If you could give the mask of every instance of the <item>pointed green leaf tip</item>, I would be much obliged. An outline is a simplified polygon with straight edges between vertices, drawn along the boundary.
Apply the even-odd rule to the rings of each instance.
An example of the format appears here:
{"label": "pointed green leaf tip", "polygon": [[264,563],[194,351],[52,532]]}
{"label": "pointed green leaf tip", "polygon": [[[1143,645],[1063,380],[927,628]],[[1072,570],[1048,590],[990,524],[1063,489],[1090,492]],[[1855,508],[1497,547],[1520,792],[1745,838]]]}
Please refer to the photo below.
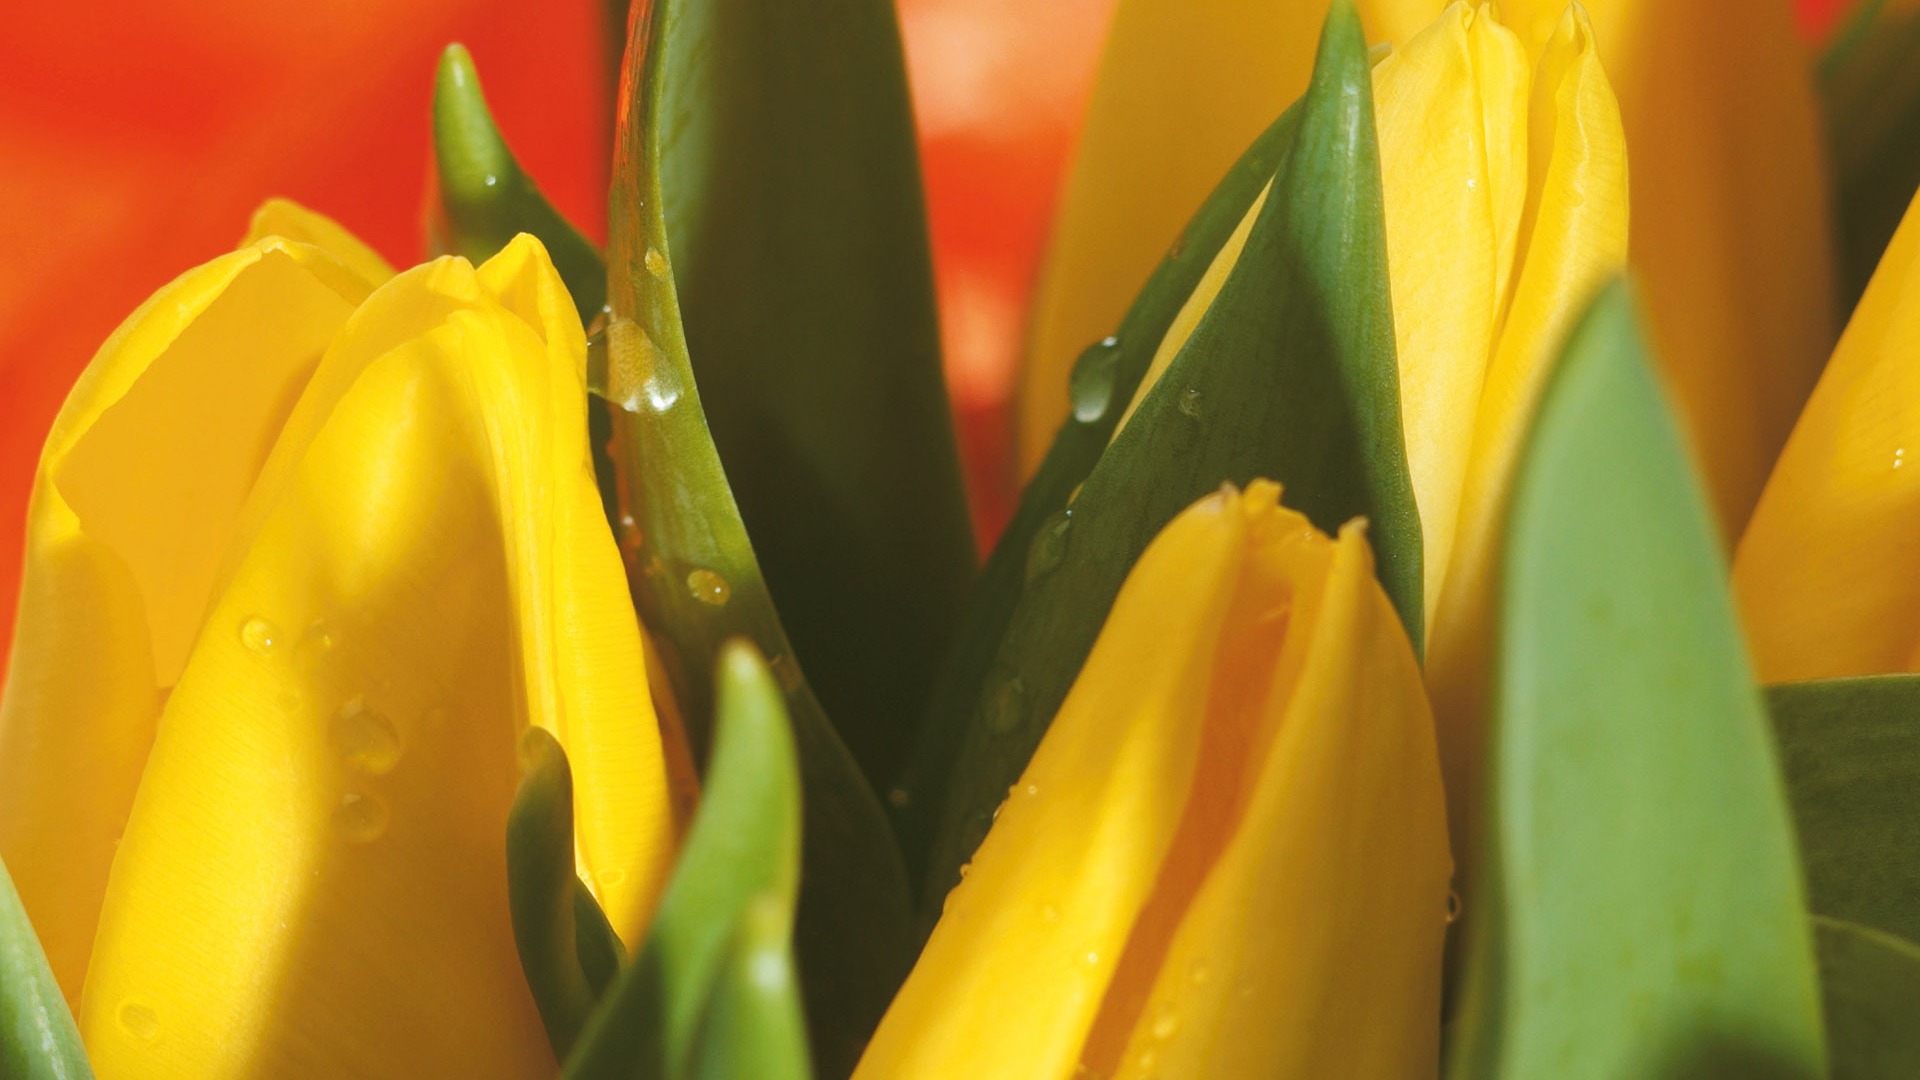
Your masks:
{"label": "pointed green leaf tip", "polygon": [[1539,411],[1517,476],[1509,512],[1483,847],[1464,910],[1469,921],[1464,993],[1451,1042],[1448,1076],[1457,1080],[1656,1077],[1804,1080],[1826,1075],[1819,989],[1785,793],[1727,586],[1727,570],[1701,489],[1655,377],[1628,287],[1617,281],[1600,295],[1569,339]]}
{"label": "pointed green leaf tip", "polygon": [[1420,532],[1401,435],[1370,65],[1355,11],[1342,2],[1327,17],[1311,87],[1297,107],[1297,125],[1242,254],[1193,334],[1144,398],[1063,512],[1037,531],[1024,563],[1025,584],[983,682],[974,689],[970,720],[951,772],[922,899],[923,927],[937,917],[943,898],[986,833],[995,809],[1025,768],[1082,666],[1130,568],[1154,536],[1185,507],[1223,485],[1268,477],[1282,482],[1285,501],[1331,532],[1358,515],[1368,518],[1381,579],[1416,643],[1420,624]]}
{"label": "pointed green leaf tip", "polygon": [[12,1080],[90,1080],[92,1075],[78,1031],[4,864],[0,862],[0,1076]]}
{"label": "pointed green leaf tip", "polygon": [[[780,689],[757,650],[738,638],[726,645],[717,667],[717,718],[713,753],[701,802],[643,948],[604,1000],[565,1068],[569,1080],[609,1080],[639,1075],[674,1079],[713,1075],[712,1061],[766,1061],[770,1071],[737,1073],[741,1076],[806,1076],[806,1038],[794,1030],[800,1004],[791,980],[790,931],[799,878],[801,830],[800,776],[795,744]],[[722,1033],[753,1044],[716,1048],[709,1033]],[[765,975],[764,985],[749,985],[757,975]]]}
{"label": "pointed green leaf tip", "polygon": [[437,73],[433,105],[433,123],[440,210],[433,225],[435,247],[478,263],[498,252],[519,232],[530,233],[541,241],[573,298],[584,325],[592,323],[606,303],[606,270],[598,251],[545,199],[511,154],[488,109],[471,54],[460,44],[450,44],[443,53]]}
{"label": "pointed green leaf tip", "polygon": [[538,727],[523,732],[519,747],[522,775],[507,821],[507,858],[510,913],[517,947],[528,984],[557,1057],[564,1058],[620,961],[619,944],[600,908],[575,872],[571,774],[564,752],[552,735]]}

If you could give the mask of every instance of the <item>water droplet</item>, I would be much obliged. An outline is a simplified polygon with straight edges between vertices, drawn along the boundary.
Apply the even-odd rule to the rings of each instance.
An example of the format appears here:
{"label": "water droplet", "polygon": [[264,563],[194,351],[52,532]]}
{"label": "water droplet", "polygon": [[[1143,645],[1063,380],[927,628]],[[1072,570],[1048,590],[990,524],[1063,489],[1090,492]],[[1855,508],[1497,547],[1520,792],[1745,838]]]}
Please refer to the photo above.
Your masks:
{"label": "water droplet", "polygon": [[1119,350],[1119,340],[1110,336],[1087,347],[1076,360],[1069,378],[1069,393],[1074,418],[1083,424],[1099,420],[1107,412],[1112,397]]}
{"label": "water droplet", "polygon": [[343,795],[333,813],[334,824],[348,840],[357,843],[367,843],[379,838],[385,831],[390,819],[390,812],[385,802],[376,796],[352,792]]}
{"label": "water droplet", "polygon": [[1204,985],[1208,981],[1210,974],[1208,966],[1204,961],[1197,960],[1192,963],[1189,973],[1190,981],[1196,986]]}
{"label": "water droplet", "polygon": [[700,568],[692,571],[687,575],[686,584],[690,595],[699,602],[716,607],[726,604],[730,596],[730,586],[726,579],[710,569]]}
{"label": "water droplet", "polygon": [[896,808],[903,808],[909,805],[912,798],[906,789],[899,787],[893,787],[887,793],[887,803]]}
{"label": "water droplet", "polygon": [[656,248],[649,246],[643,258],[644,264],[648,272],[656,279],[664,280],[668,278],[669,267],[666,257]]}
{"label": "water droplet", "polygon": [[1201,403],[1202,395],[1200,389],[1188,387],[1179,396],[1177,403],[1178,412],[1192,420],[1199,420],[1201,416]]}
{"label": "water droplet", "polygon": [[1100,956],[1098,952],[1090,949],[1084,956],[1085,963],[1091,966],[1097,966],[1100,962]]}
{"label": "water droplet", "polygon": [[618,886],[624,883],[627,876],[624,870],[617,868],[609,868],[596,871],[594,875],[596,881],[603,886]]}
{"label": "water droplet", "polygon": [[256,653],[265,654],[274,649],[279,633],[272,624],[263,618],[255,616],[247,619],[240,628],[240,638],[245,647]]}
{"label": "water droplet", "polygon": [[1155,1039],[1164,1040],[1170,1039],[1179,1030],[1180,1020],[1176,1009],[1170,1002],[1161,1002],[1155,1009],[1150,1032]]}
{"label": "water droplet", "polygon": [[632,413],[648,409],[658,412],[669,410],[680,399],[681,392],[671,367],[647,332],[632,320],[615,318],[608,324],[608,399]]}
{"label": "water droplet", "polygon": [[1042,906],[1041,915],[1044,922],[1051,923],[1056,923],[1060,921],[1061,917],[1060,909],[1055,905],[1050,903]]}
{"label": "water droplet", "polygon": [[1457,891],[1450,889],[1446,898],[1445,923],[1451,924],[1457,921],[1461,915],[1463,902]]}
{"label": "water droplet", "polygon": [[1003,734],[1017,730],[1025,719],[1025,704],[1026,689],[1023,682],[1017,676],[1003,680],[993,692],[987,704],[986,725],[990,731]]}
{"label": "water droplet", "polygon": [[116,1015],[119,1026],[129,1034],[144,1042],[152,1042],[159,1036],[161,1026],[159,1016],[153,1008],[142,1003],[131,1001],[125,1001],[120,1005]]}
{"label": "water droplet", "polygon": [[1171,247],[1168,253],[1169,260],[1179,260],[1185,253],[1187,245],[1187,236],[1183,233],[1174,243]]}
{"label": "water droplet", "polygon": [[961,879],[964,880],[968,875],[970,871],[970,862],[961,864],[958,872]]}
{"label": "water droplet", "polygon": [[1043,522],[1029,546],[1025,572],[1027,581],[1032,582],[1056,569],[1064,559],[1068,544],[1068,536],[1072,523],[1072,509],[1066,509],[1056,513]]}
{"label": "water droplet", "polygon": [[367,707],[363,696],[356,695],[344,703],[335,714],[330,729],[330,739],[333,747],[349,768],[374,776],[385,775],[396,766],[401,756],[402,746],[398,731],[388,718]]}
{"label": "water droplet", "polygon": [[485,187],[492,188],[498,185],[499,179],[497,175],[493,174],[487,174],[483,181]]}
{"label": "water droplet", "polygon": [[1137,1070],[1144,1075],[1150,1075],[1157,1064],[1157,1053],[1150,1048],[1141,1052],[1136,1059]]}
{"label": "water droplet", "polygon": [[315,665],[333,648],[334,639],[330,626],[323,620],[314,620],[307,628],[295,646],[296,656],[304,664],[310,667]]}
{"label": "water droplet", "polygon": [[1039,791],[1038,785],[1033,783],[1029,783],[1025,785],[1024,792],[1028,797],[1033,797],[1038,795]]}
{"label": "water droplet", "polygon": [[1893,468],[1898,469],[1903,466],[1904,448],[1896,448],[1893,460]]}

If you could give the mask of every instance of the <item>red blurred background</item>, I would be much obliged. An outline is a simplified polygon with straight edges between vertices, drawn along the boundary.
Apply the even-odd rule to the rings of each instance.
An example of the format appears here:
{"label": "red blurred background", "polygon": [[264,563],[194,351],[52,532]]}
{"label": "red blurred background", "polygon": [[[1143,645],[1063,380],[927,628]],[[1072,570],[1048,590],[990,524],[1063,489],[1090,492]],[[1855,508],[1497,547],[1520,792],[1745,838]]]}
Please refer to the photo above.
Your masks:
{"label": "red blurred background", "polygon": [[[435,59],[447,41],[464,41],[475,55],[498,119],[519,157],[563,212],[597,239],[603,235],[611,117],[603,0],[562,0],[540,5],[504,0],[123,0],[106,13],[91,5],[15,4],[0,39],[0,503],[0,658],[9,639],[26,497],[40,443],[69,383],[117,322],[170,277],[232,245],[263,198],[285,194],[337,218],[401,266],[421,255],[421,211],[429,154],[428,102]],[[924,160],[950,384],[983,547],[1003,521],[1012,499],[1008,404],[1031,281],[1112,0],[900,0]],[[1823,35],[1847,0],[1799,0],[1809,38]]]}

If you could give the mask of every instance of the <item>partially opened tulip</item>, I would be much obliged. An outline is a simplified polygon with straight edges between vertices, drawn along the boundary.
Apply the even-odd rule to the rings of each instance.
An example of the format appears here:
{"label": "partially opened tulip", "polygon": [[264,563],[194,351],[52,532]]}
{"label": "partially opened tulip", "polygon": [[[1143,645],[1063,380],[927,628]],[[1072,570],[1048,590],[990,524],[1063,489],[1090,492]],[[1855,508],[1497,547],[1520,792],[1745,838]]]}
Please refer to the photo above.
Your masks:
{"label": "partially opened tulip", "polygon": [[580,783],[576,859],[618,933],[637,942],[672,857],[673,824],[641,637],[594,485],[585,434],[585,339],[571,300],[537,241],[522,236],[481,267],[448,258],[397,275],[333,224],[288,204],[274,204],[242,247],[178,278],[127,320],[74,388],[43,453],[31,513],[19,632],[0,718],[0,848],[100,1073],[109,1077],[534,1076],[555,1067],[519,965],[507,909],[504,828],[516,784],[515,741],[528,725],[548,728],[570,752]]}
{"label": "partially opened tulip", "polygon": [[1278,487],[1265,482],[1207,497],[1170,523],[1136,564],[1070,696],[998,816],[856,1072],[859,1078],[997,1076],[1416,1076],[1436,1070],[1440,958],[1451,869],[1431,721],[1410,645],[1374,575],[1364,527],[1353,524],[1332,540],[1278,502]]}

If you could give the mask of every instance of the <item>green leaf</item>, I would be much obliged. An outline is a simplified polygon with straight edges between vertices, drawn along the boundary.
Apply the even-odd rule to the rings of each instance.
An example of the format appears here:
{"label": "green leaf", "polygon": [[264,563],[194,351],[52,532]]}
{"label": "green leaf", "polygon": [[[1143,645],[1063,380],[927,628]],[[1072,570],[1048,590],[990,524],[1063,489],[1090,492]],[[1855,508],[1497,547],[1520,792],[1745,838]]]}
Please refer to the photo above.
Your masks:
{"label": "green leaf", "polygon": [[769,895],[755,899],[744,911],[721,968],[697,1037],[692,1074],[699,1080],[806,1080],[810,1075],[802,1011],[791,958],[792,898]]}
{"label": "green leaf", "polygon": [[4,863],[0,863],[0,1075],[11,1080],[89,1080],[93,1076],[74,1022]]}
{"label": "green leaf", "polygon": [[1920,1075],[1920,945],[1873,929],[1838,920],[1816,916],[1812,919],[1817,938],[1833,1080],[1909,1080]]}
{"label": "green leaf", "polygon": [[1777,741],[1791,797],[1812,912],[1869,926],[1912,940],[1920,940],[1920,675],[1890,675],[1808,682],[1771,687],[1768,691]]}
{"label": "green leaf", "polygon": [[[976,583],[954,647],[944,665],[908,771],[888,794],[910,873],[924,873],[951,769],[999,647],[1026,585],[1029,558],[1043,529],[1056,529],[1064,518],[1057,518],[1100,459],[1169,327],[1217,253],[1276,171],[1295,134],[1298,109],[1289,109],[1252,143],[1186,225],[1179,240],[1155,270],[1112,336],[1088,346],[1074,372],[1074,410],[1063,422],[1037,472],[1022,491],[1019,506],[1001,534]],[[1049,557],[1041,545],[1041,563]]]}
{"label": "green leaf", "polygon": [[488,109],[471,56],[463,46],[452,43],[443,52],[437,73],[433,105],[433,124],[439,212],[433,224],[434,247],[479,263],[496,253],[520,232],[530,233],[542,242],[575,302],[584,325],[599,317],[606,295],[606,268],[597,250],[543,197],[508,149]]}
{"label": "green leaf", "polygon": [[[769,897],[790,912],[800,876],[802,779],[796,757],[796,742],[779,687],[758,652],[745,641],[728,642],[717,665],[718,711],[715,743],[701,802],[640,954],[623,972],[593,1017],[566,1066],[565,1076],[573,1080],[643,1076],[679,1079],[693,1075],[700,1023],[717,995],[727,998],[731,954],[755,903]],[[750,950],[766,948],[767,926],[750,929]]]}
{"label": "green leaf", "polygon": [[1647,1077],[1805,1078],[1825,1075],[1818,986],[1785,795],[1726,582],[1728,573],[1704,496],[1657,382],[1627,285],[1618,281],[1603,291],[1570,337],[1538,413],[1511,495],[1489,759],[1488,834],[1471,895],[1463,995],[1447,1071],[1454,1078]]}
{"label": "green leaf", "polygon": [[[674,24],[685,0],[654,0],[627,54],[625,122],[618,135],[611,215],[610,315],[602,369],[589,375],[614,406],[612,450],[622,478],[622,537],[637,608],[661,648],[660,657],[697,749],[704,748],[714,682],[713,665],[725,640],[744,636],[769,658],[792,718],[803,784],[805,871],[797,916],[798,955],[816,1070],[824,1076],[847,1074],[909,966],[911,927],[905,872],[881,806],[811,690],[776,611],[705,420],[701,395],[693,378],[668,251],[660,187],[662,146],[668,135],[662,85],[676,62],[676,37],[659,31]],[[876,671],[889,661],[878,653],[869,660]]]}
{"label": "green leaf", "polygon": [[1841,282],[1847,309],[1860,297],[1920,183],[1920,11],[1909,4],[1889,5],[1883,0],[1862,0],[1848,17],[1818,65],[1818,83],[1833,189],[1833,205],[1839,236]]}
{"label": "green leaf", "polygon": [[942,370],[920,176],[899,33],[892,0],[670,0],[659,25],[658,108],[667,125],[657,163],[668,234],[656,254],[671,265],[693,367],[710,428],[798,659],[841,736],[876,789],[896,779],[962,611],[977,564]]}
{"label": "green leaf", "polygon": [[1330,531],[1356,515],[1370,518],[1381,577],[1416,639],[1420,624],[1420,530],[1402,445],[1369,63],[1357,16],[1349,3],[1337,3],[1329,13],[1313,80],[1299,107],[1298,129],[1238,262],[1195,332],[1120,431],[1067,509],[1041,529],[1027,560],[1027,580],[979,696],[952,773],[922,900],[928,924],[990,824],[994,809],[1020,775],[1079,671],[1128,571],[1152,537],[1181,510],[1220,485],[1270,476],[1285,485],[1284,500]]}
{"label": "green leaf", "polygon": [[523,770],[507,822],[507,860],[510,915],[522,968],[556,1056],[564,1060],[620,961],[619,943],[598,904],[576,874],[572,804],[573,788],[569,765],[560,744],[547,731],[534,726],[522,734],[519,750]]}

